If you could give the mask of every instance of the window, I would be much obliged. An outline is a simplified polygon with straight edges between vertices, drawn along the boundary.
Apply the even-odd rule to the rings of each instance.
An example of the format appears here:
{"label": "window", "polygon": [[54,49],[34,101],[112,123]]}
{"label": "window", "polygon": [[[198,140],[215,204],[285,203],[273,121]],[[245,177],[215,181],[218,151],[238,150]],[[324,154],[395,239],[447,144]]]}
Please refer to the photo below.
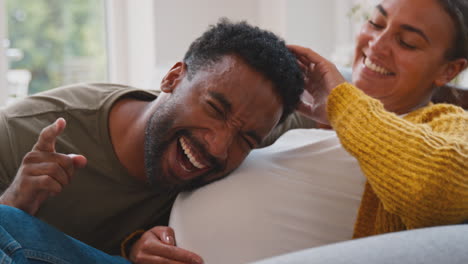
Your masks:
{"label": "window", "polygon": [[107,81],[107,48],[105,6],[105,0],[15,0],[6,0],[7,26],[7,57],[9,64],[9,69],[7,73],[8,91],[9,100],[22,97],[66,84],[80,82]]}

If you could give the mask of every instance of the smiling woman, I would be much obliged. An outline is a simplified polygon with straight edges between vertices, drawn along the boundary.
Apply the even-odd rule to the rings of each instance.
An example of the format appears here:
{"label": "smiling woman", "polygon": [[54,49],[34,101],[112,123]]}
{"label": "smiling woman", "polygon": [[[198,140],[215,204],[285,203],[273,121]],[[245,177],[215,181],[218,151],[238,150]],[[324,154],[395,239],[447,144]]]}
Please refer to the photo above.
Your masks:
{"label": "smiling woman", "polygon": [[[307,72],[310,80],[307,89],[313,99],[314,105],[302,104],[299,110],[315,120],[330,123],[337,134],[344,148],[357,159],[368,181],[363,197],[353,237],[358,237],[433,225],[459,223],[468,218],[468,207],[452,201],[468,201],[468,194],[464,185],[468,180],[468,162],[466,153],[468,116],[463,109],[449,105],[432,105],[428,103],[436,88],[446,84],[466,68],[468,55],[466,47],[468,2],[463,0],[383,0],[376,8],[370,20],[363,26],[358,38],[353,69],[353,85],[343,83],[344,79],[331,64],[312,51],[298,46],[292,47],[303,65],[315,63],[316,70]],[[313,87],[324,87],[319,93]],[[440,182],[454,183],[449,185]]]}
{"label": "smiling woman", "polygon": [[[353,69],[353,82],[356,86],[345,84],[337,85],[345,81],[331,64],[312,51],[301,47],[293,47],[303,64],[323,62],[318,70],[310,73],[307,91],[312,94],[315,103],[325,99],[328,104],[316,107],[304,104],[299,109],[314,119],[329,122],[337,133],[344,148],[357,159],[368,181],[364,194],[355,228],[354,237],[358,237],[394,231],[443,224],[457,224],[468,218],[468,209],[463,201],[468,201],[468,194],[465,185],[468,180],[468,162],[466,153],[468,116],[463,109],[449,105],[432,105],[428,102],[436,88],[450,81],[467,67],[468,54],[466,49],[468,2],[463,0],[383,0],[376,8],[370,20],[363,27],[358,39]],[[319,94],[312,89],[312,84],[326,87]],[[464,45],[459,45],[458,41],[463,41]],[[462,204],[452,202],[459,200]],[[448,185],[441,182],[454,183]]]}
{"label": "smiling woman", "polygon": [[[362,29],[357,42],[353,67],[353,82],[367,94],[381,101],[388,111],[403,114],[428,103],[435,88],[445,84],[454,78],[466,66],[466,53],[464,46],[459,44],[462,39],[457,35],[465,35],[456,32],[462,30],[456,18],[442,8],[440,3],[432,0],[430,5],[425,1],[384,1],[378,5],[368,22]],[[430,17],[424,14],[432,14]],[[378,81],[379,85],[374,84]]]}

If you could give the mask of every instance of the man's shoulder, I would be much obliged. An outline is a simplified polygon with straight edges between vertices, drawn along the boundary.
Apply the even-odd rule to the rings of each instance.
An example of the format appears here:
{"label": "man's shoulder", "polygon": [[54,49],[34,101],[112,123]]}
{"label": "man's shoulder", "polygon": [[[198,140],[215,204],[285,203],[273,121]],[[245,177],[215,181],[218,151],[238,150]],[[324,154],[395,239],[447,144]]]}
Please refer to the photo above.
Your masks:
{"label": "man's shoulder", "polygon": [[30,96],[4,109],[7,116],[22,116],[35,115],[47,112],[58,111],[83,110],[98,110],[104,107],[109,107],[117,100],[122,97],[133,97],[140,100],[153,100],[158,96],[159,92],[154,90],[145,90],[123,85],[107,83],[79,83],[56,88]]}

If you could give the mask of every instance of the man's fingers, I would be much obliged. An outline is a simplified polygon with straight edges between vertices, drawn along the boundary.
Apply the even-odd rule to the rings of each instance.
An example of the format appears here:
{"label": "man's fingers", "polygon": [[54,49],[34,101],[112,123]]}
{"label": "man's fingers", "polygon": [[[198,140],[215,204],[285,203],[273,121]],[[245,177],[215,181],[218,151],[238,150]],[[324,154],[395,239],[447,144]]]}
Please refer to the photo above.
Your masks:
{"label": "man's fingers", "polygon": [[143,264],[156,264],[154,263],[161,264],[186,264],[188,263],[172,260],[158,256],[150,255],[145,255],[136,259],[132,259],[132,263]]}
{"label": "man's fingers", "polygon": [[[176,241],[172,238],[167,238],[173,236],[173,232],[172,228],[168,227],[155,227],[148,231],[141,238],[142,240],[145,236],[154,237],[154,239],[145,238],[152,243],[148,244],[144,252],[151,255],[158,256],[172,260],[190,264],[202,264],[203,262],[202,258],[196,254],[187,250],[174,246]],[[174,242],[168,242],[172,239]],[[168,244],[173,243],[173,245]],[[164,236],[167,236],[165,239]],[[162,243],[160,242],[165,241]]]}
{"label": "man's fingers", "polygon": [[151,232],[159,238],[163,243],[174,246],[176,245],[175,239],[175,235],[174,231],[171,227],[161,226],[157,226],[148,231],[150,231]]}
{"label": "man's fingers", "polygon": [[[31,164],[27,166],[36,164],[37,169],[40,165],[46,163],[55,163],[59,165],[66,173],[70,181],[72,178],[76,168],[82,168],[80,164],[76,165],[74,159],[80,159],[74,156],[78,156],[85,160],[84,156],[78,155],[73,156],[72,154],[67,155],[59,153],[44,152],[36,151],[32,151],[27,154],[23,160],[23,164]],[[30,174],[35,175],[46,174],[44,173],[35,173],[34,171],[30,171]],[[72,155],[72,157],[69,156]]]}
{"label": "man's fingers", "polygon": [[151,255],[158,256],[172,260],[177,261],[184,263],[191,264],[202,264],[203,262],[201,257],[194,253],[178,247],[159,243],[159,244],[154,243],[154,246],[150,247],[146,253]]}
{"label": "man's fingers", "polygon": [[59,193],[62,191],[63,187],[60,183],[53,178],[48,175],[41,175],[33,178],[33,184],[35,184],[39,189],[48,193]]}
{"label": "man's fingers", "polygon": [[172,228],[165,226],[157,226],[145,232],[139,240],[133,246],[130,254],[130,258],[133,263],[169,263],[177,264],[181,263],[188,264],[203,264],[203,259],[195,253],[186,250],[175,246],[176,245],[174,232]]}
{"label": "man's fingers", "polygon": [[61,134],[66,126],[66,122],[64,118],[59,118],[52,124],[44,128],[41,132],[38,139],[37,143],[34,145],[33,150],[51,152],[55,152],[55,144],[57,136]]}
{"label": "man's fingers", "polygon": [[74,166],[76,168],[84,168],[86,166],[87,162],[87,158],[85,156],[81,155],[71,154],[66,155],[71,158]]}
{"label": "man's fingers", "polygon": [[30,164],[26,169],[25,167],[25,172],[36,177],[41,175],[41,177],[45,175],[50,177],[53,179],[63,187],[69,183],[71,179],[69,175],[66,172],[59,164],[52,162],[44,162],[46,163]]}

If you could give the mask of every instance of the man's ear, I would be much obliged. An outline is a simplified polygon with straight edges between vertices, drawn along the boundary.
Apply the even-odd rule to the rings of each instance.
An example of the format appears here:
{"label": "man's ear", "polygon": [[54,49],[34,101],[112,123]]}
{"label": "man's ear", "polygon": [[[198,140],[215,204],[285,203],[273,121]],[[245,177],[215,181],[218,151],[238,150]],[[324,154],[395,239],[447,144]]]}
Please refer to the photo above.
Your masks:
{"label": "man's ear", "polygon": [[168,72],[162,80],[161,83],[161,91],[165,92],[166,93],[172,93],[174,90],[182,80],[184,77],[186,73],[186,64],[183,62],[177,62]]}
{"label": "man's ear", "polygon": [[451,61],[450,61],[443,66],[441,73],[434,83],[438,87],[442,86],[448,83],[467,67],[468,63],[467,64],[467,59],[461,58]]}

